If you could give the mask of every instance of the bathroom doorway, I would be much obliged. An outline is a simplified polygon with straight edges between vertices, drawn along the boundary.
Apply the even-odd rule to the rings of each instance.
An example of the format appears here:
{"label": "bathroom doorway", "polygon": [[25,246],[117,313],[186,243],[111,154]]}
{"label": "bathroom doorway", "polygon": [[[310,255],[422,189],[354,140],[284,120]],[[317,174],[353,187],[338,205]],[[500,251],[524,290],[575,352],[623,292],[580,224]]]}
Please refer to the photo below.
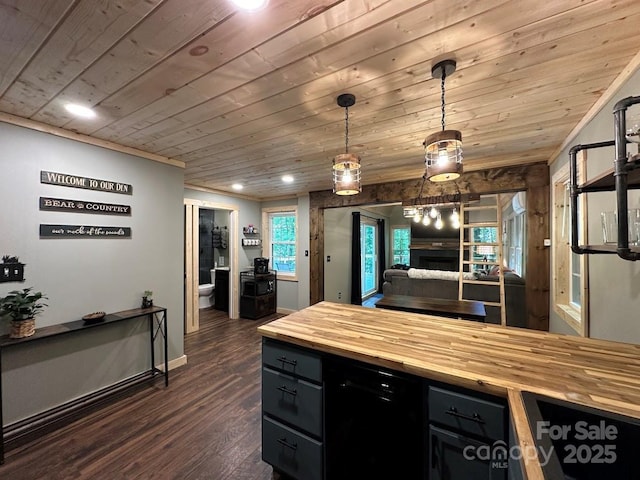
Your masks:
{"label": "bathroom doorway", "polygon": [[237,247],[238,239],[238,206],[199,200],[185,199],[185,246],[184,250],[185,258],[185,334],[199,330],[199,310],[206,298],[200,298],[201,285],[206,289],[207,285],[214,293],[216,276],[211,274],[216,267],[229,270],[228,299],[228,313],[230,318],[238,318],[238,275],[236,275],[238,259]]}

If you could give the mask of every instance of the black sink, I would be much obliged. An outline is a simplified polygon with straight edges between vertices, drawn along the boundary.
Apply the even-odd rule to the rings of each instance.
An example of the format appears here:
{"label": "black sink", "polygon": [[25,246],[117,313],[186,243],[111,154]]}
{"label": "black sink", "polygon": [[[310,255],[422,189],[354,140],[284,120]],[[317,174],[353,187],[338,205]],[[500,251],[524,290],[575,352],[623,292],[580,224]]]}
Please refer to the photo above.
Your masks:
{"label": "black sink", "polygon": [[529,423],[544,474],[546,479],[587,480],[629,480],[639,478],[640,442],[640,419],[624,416],[601,410],[528,392],[523,392],[523,398]]}

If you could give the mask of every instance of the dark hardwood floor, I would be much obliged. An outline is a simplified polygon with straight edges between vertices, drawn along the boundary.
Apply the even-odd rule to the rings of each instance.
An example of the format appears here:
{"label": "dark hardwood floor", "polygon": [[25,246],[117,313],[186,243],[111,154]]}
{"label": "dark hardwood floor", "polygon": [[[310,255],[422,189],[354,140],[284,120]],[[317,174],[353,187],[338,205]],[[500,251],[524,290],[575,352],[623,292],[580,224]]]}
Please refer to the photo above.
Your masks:
{"label": "dark hardwood floor", "polygon": [[272,468],[261,460],[261,427],[260,423],[261,391],[260,362],[261,358],[260,339],[255,327],[281,316],[275,315],[258,320],[231,320],[222,312],[210,310],[201,315],[201,331],[185,336],[186,365],[171,371],[169,388],[158,379],[152,387],[146,386],[65,426],[23,445],[12,447],[6,453],[4,465],[0,465],[0,479],[12,480],[57,479],[157,479],[266,480],[272,478]]}

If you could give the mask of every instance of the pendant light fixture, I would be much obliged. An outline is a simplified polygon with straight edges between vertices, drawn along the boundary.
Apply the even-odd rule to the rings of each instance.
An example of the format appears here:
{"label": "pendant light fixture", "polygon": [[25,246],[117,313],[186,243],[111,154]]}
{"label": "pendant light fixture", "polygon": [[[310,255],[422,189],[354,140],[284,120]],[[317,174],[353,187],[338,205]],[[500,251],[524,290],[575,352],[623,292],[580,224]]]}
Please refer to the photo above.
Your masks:
{"label": "pendant light fixture", "polygon": [[462,136],[460,131],[454,130],[445,130],[445,78],[455,72],[456,66],[455,60],[443,60],[432,67],[432,77],[441,79],[441,94],[442,130],[427,137],[424,143],[425,149],[425,159],[427,178],[433,182],[440,182],[452,180],[459,178],[463,170],[462,159]]}
{"label": "pendant light fixture", "polygon": [[345,153],[337,155],[333,161],[333,192],[339,195],[354,195],[362,192],[361,183],[361,168],[359,156],[348,151],[349,138],[348,135],[349,124],[348,109],[355,104],[355,96],[351,94],[346,93],[338,96],[337,100],[337,104],[341,107],[345,108]]}

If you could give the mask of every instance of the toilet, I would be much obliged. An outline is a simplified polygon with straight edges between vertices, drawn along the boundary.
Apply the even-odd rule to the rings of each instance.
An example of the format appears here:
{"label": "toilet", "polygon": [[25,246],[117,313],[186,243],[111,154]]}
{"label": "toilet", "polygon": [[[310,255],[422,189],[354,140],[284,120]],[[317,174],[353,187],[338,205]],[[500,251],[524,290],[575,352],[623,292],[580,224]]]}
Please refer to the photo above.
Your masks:
{"label": "toilet", "polygon": [[199,309],[209,308],[213,306],[214,297],[213,295],[215,287],[215,268],[210,270],[211,279],[211,283],[202,284],[198,286],[199,302]]}

